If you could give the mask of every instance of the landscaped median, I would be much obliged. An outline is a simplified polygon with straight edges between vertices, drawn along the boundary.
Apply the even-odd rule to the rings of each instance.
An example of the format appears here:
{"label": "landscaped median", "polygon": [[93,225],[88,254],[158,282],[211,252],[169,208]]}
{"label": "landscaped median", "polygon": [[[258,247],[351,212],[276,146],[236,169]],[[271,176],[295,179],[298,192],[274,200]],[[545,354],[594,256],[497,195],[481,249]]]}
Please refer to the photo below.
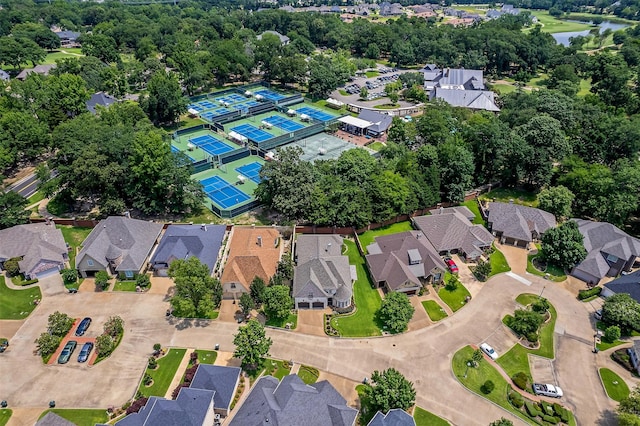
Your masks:
{"label": "landscaped median", "polygon": [[156,368],[148,367],[146,370],[138,390],[138,394],[145,397],[154,396],[164,397],[166,394],[173,379],[186,352],[186,349],[169,349],[164,356],[158,358]]}
{"label": "landscaped median", "polygon": [[629,396],[630,391],[625,381],[613,371],[607,368],[599,368],[599,374],[607,394],[610,398],[617,402],[621,402],[621,401]]}
{"label": "landscaped median", "polygon": [[431,320],[435,322],[439,321],[448,316],[446,312],[436,301],[431,300],[427,300],[422,302],[422,304],[428,315]]}
{"label": "landscaped median", "polygon": [[[543,424],[542,420],[552,424],[560,424],[577,425],[572,413],[559,405],[544,403],[546,407],[541,407],[539,404],[522,396],[519,392],[512,387],[493,365],[493,363],[485,359],[481,360],[476,367],[472,364],[474,349],[470,346],[466,346],[455,353],[452,362],[452,371],[461,384],[471,391],[519,417],[530,424]],[[542,413],[537,410],[543,408],[549,413],[546,418],[542,417]],[[493,390],[487,393],[487,385],[489,381],[493,383]],[[547,407],[551,407],[550,411]]]}
{"label": "landscaped median", "polygon": [[538,252],[527,256],[527,266],[526,271],[535,275],[543,277],[555,282],[561,282],[567,279],[567,277],[562,269],[550,264],[545,263],[543,264],[541,260],[543,256],[541,252],[541,244],[536,244]]}

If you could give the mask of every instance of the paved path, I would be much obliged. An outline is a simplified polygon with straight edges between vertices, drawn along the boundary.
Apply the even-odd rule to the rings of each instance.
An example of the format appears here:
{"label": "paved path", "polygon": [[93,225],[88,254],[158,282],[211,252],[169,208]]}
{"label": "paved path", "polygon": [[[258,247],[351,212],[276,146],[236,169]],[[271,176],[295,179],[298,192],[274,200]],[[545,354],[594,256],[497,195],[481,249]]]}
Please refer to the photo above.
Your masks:
{"label": "paved path", "polygon": [[[584,343],[593,336],[593,327],[590,317],[590,306],[578,302],[573,295],[561,287],[532,275],[530,287],[504,274],[491,278],[467,306],[435,325],[395,336],[367,339],[342,339],[308,335],[273,329],[266,330],[274,342],[270,352],[274,358],[289,359],[329,372],[332,376],[347,383],[358,383],[374,371],[395,367],[416,385],[418,405],[430,411],[442,415],[458,425],[485,425],[503,416],[520,425],[522,421],[462,387],[451,372],[451,359],[457,350],[469,344],[477,345],[491,336],[502,326],[501,319],[505,314],[513,312],[516,295],[525,292],[538,293],[545,287],[544,295],[554,304],[558,313],[555,369],[559,385],[566,391],[563,400],[577,415],[580,424],[593,425],[609,418],[617,405],[607,398],[600,384],[596,364],[607,355],[591,353],[591,345]],[[233,336],[237,331],[237,324],[217,321],[183,320],[164,317],[168,304],[166,297],[160,294],[133,295],[126,293],[79,293],[72,296],[62,292],[51,291],[38,308],[24,323],[12,340],[11,350],[1,356],[0,375],[3,379],[2,399],[8,399],[10,406],[44,408],[54,394],[59,407],[81,407],[92,408],[121,405],[133,396],[153,344],[160,341],[164,346],[211,348],[218,342],[222,351],[233,352]],[[98,331],[109,316],[117,314],[125,319],[125,334],[122,343],[109,359],[95,366],[84,368],[75,364],[43,366],[38,356],[32,356],[34,348],[33,340],[46,329],[47,315],[57,309],[77,318],[90,315],[94,322],[89,331]],[[91,392],[79,384],[91,384]]]}

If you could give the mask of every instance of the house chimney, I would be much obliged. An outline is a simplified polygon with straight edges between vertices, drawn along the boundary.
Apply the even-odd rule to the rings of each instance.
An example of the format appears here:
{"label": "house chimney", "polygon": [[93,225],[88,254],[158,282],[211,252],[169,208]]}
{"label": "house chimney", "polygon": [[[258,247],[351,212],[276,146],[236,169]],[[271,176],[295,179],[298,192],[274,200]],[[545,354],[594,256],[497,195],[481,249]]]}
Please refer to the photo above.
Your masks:
{"label": "house chimney", "polygon": [[204,224],[202,225],[201,226],[201,230],[206,231],[207,229],[206,225]]}
{"label": "house chimney", "polygon": [[124,214],[124,215],[126,218],[130,218],[131,216],[130,217],[130,213],[129,211],[125,211]]}
{"label": "house chimney", "polygon": [[257,237],[257,242],[258,246],[260,246],[261,248],[262,244],[262,237],[260,236]]}

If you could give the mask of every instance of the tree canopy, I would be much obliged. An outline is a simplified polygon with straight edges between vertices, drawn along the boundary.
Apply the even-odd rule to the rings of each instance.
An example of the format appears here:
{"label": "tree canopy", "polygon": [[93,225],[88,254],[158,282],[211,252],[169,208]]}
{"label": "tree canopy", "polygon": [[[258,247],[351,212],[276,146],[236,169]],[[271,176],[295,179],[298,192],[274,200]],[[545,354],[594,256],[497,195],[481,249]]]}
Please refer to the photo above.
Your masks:
{"label": "tree canopy", "polygon": [[210,272],[207,265],[200,262],[197,257],[193,256],[186,259],[177,259],[172,262],[169,268],[169,276],[174,279],[175,285],[175,294],[171,299],[171,304],[174,311],[174,316],[192,318],[196,317],[201,318],[209,318],[212,314],[213,310],[219,306],[222,298],[222,288],[218,280],[210,276]]}
{"label": "tree canopy", "polygon": [[386,414],[390,409],[398,408],[404,410],[409,409],[415,402],[416,393],[412,382],[408,381],[400,372],[393,368],[390,368],[381,372],[376,370],[371,377],[371,383],[366,389],[366,394],[374,411],[381,411]]}
{"label": "tree canopy", "polygon": [[566,270],[569,270],[584,260],[587,254],[584,244],[584,236],[580,233],[576,221],[567,221],[555,228],[551,228],[544,233],[542,237],[542,250],[545,260]]}
{"label": "tree canopy", "polygon": [[241,359],[243,369],[252,371],[257,369],[262,363],[264,358],[268,356],[272,342],[271,338],[266,337],[264,326],[254,319],[250,319],[246,326],[240,326],[236,335],[235,333],[233,342],[236,347],[233,356]]}
{"label": "tree canopy", "polygon": [[379,316],[388,330],[394,333],[401,332],[405,330],[415,311],[408,298],[404,293],[396,292],[389,292],[385,298],[379,311]]}

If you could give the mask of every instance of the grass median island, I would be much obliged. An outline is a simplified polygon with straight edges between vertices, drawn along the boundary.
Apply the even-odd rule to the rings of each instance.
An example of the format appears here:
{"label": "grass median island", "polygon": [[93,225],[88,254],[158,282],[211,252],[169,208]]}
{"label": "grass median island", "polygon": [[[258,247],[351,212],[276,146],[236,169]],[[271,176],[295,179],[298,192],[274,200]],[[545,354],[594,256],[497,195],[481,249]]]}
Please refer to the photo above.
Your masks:
{"label": "grass median island", "polygon": [[151,377],[153,381],[151,385],[147,386],[143,383],[140,384],[139,391],[144,397],[155,396],[164,397],[167,392],[172,381],[186,352],[186,349],[170,349],[167,354],[157,360],[157,368],[154,370],[147,368],[144,374],[148,374]]}
{"label": "grass median island", "polygon": [[435,322],[439,321],[448,316],[446,312],[436,301],[430,300],[422,301],[422,305],[426,311],[430,319]]}
{"label": "grass median island", "polygon": [[42,294],[39,286],[18,290],[9,289],[6,285],[4,276],[0,276],[0,319],[9,320],[18,320],[26,318],[35,308],[34,300],[42,300]]}
{"label": "grass median island", "polygon": [[600,368],[599,373],[607,394],[611,399],[617,402],[621,401],[629,396],[630,391],[625,381],[613,371],[607,368]]}
{"label": "grass median island", "polygon": [[368,274],[365,268],[365,260],[360,254],[354,241],[345,240],[344,243],[347,248],[347,254],[349,258],[349,263],[356,266],[358,280],[354,284],[354,295],[356,310],[354,314],[342,316],[334,316],[331,320],[331,326],[336,330],[344,337],[364,337],[381,335],[381,325],[376,316],[377,311],[381,308],[382,300],[378,291],[372,287]]}
{"label": "grass median island", "polygon": [[79,426],[93,426],[97,423],[104,423],[108,422],[109,418],[106,412],[106,409],[50,409],[45,411],[41,414],[40,418],[44,417],[48,412],[52,412],[65,419]]}
{"label": "grass median island", "polygon": [[5,426],[8,422],[12,415],[12,410],[10,409],[0,409],[0,426]]}
{"label": "grass median island", "polygon": [[358,236],[361,246],[366,255],[366,247],[374,242],[376,236],[380,236],[398,233],[413,230],[413,228],[410,221],[405,221],[396,223],[380,228],[373,230],[367,231]]}
{"label": "grass median island", "polygon": [[413,416],[417,426],[450,426],[450,423],[442,418],[430,412],[419,407],[416,407]]}
{"label": "grass median island", "polygon": [[297,374],[300,378],[305,384],[311,384],[316,383],[319,377],[319,371],[315,368],[305,365],[301,365]]}

